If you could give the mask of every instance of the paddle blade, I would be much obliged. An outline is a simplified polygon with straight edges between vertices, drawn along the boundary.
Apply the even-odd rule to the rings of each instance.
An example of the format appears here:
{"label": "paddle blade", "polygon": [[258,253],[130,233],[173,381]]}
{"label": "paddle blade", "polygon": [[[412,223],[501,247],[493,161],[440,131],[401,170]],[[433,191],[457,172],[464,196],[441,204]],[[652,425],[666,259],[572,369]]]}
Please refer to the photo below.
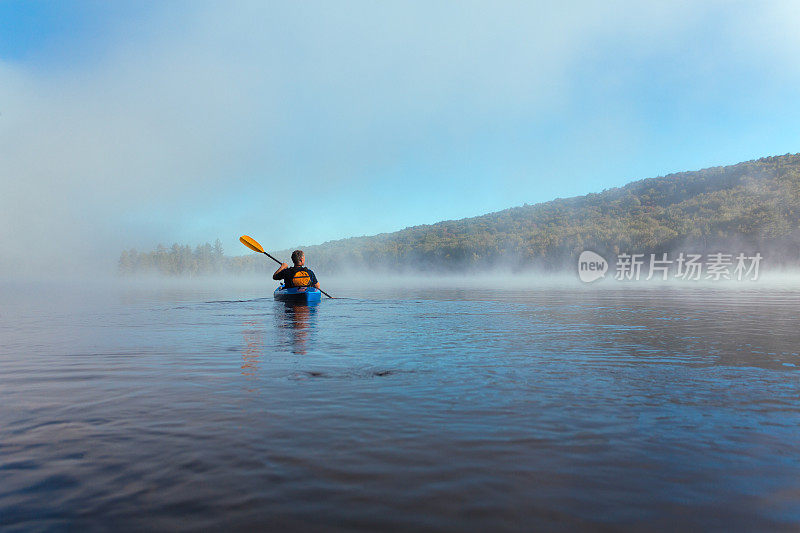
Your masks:
{"label": "paddle blade", "polygon": [[256,241],[252,238],[246,235],[242,235],[239,240],[246,246],[254,251],[261,253],[264,253],[262,246]]}

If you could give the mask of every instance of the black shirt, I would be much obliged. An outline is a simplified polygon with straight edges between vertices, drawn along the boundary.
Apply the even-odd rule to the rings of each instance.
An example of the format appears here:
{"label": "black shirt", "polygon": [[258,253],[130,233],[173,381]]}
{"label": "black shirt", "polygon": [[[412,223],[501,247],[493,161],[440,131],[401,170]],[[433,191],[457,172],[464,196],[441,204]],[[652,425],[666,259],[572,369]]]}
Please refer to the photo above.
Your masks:
{"label": "black shirt", "polygon": [[317,279],[313,271],[305,267],[290,267],[272,276],[274,280],[283,280],[286,288],[295,287],[312,286],[317,283]]}

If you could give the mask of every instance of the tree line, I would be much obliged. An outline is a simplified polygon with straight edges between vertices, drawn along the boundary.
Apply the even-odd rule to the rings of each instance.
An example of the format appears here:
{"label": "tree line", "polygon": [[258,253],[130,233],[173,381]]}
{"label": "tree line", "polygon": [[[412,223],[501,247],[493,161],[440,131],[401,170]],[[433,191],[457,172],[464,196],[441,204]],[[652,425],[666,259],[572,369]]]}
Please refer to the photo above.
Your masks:
{"label": "tree line", "polygon": [[[557,270],[573,264],[580,252],[588,249],[610,257],[624,252],[657,253],[680,251],[704,253],[723,250],[731,253],[760,251],[773,264],[795,265],[800,261],[800,154],[787,154],[735,164],[641,180],[597,193],[512,208],[481,216],[412,227],[397,232],[338,240],[304,247],[312,267],[325,273],[357,268],[396,270],[427,268],[449,271],[467,271],[503,265],[518,270],[535,269]],[[128,273],[151,270],[174,275],[212,273],[267,273],[272,266],[253,256],[227,257],[218,242],[213,245],[160,247],[151,252],[125,251],[120,259],[120,271]],[[276,252],[288,258],[289,250]]]}

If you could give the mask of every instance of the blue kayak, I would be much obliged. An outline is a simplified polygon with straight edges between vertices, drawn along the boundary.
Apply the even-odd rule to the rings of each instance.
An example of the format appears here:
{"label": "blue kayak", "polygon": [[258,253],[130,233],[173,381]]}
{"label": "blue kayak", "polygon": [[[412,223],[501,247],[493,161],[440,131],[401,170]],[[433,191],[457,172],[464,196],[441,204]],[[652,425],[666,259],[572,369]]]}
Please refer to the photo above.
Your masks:
{"label": "blue kayak", "polygon": [[320,302],[322,294],[318,289],[311,287],[298,287],[286,288],[281,284],[274,292],[274,300],[303,303],[308,302]]}

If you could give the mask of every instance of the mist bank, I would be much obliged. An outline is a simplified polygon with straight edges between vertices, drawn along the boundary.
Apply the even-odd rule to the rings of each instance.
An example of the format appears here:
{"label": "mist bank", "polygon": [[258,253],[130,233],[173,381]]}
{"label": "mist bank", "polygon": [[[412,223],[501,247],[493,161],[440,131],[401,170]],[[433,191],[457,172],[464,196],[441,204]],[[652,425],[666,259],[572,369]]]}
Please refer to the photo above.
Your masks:
{"label": "mist bank", "polygon": [[[710,292],[724,292],[733,295],[749,293],[784,294],[795,299],[800,291],[800,269],[762,273],[757,281],[713,280],[704,279],[693,281],[671,279],[665,282],[659,279],[627,281],[616,280],[611,272],[603,279],[589,283],[581,282],[574,267],[561,273],[513,272],[501,269],[475,274],[454,273],[382,274],[373,272],[327,275],[320,278],[321,287],[334,297],[362,299],[426,299],[430,293],[442,296],[444,290],[456,299],[481,299],[502,294],[510,298],[533,292],[545,294],[555,291],[569,291],[579,294],[605,293],[634,294],[640,291],[659,291],[679,297],[694,298]],[[181,298],[190,301],[272,299],[272,294],[278,283],[268,275],[204,275],[195,277],[144,274],[130,277],[54,278],[21,280],[3,280],[0,284],[0,302],[9,308],[22,305],[29,298],[45,298],[53,300],[100,301],[119,297],[150,300],[155,297],[169,299]]]}
{"label": "mist bank", "polygon": [[[434,272],[471,274],[498,269],[516,273],[529,272],[557,273],[572,270],[582,250],[592,250],[611,260],[621,254],[665,254],[691,253],[762,254],[764,268],[778,271],[800,264],[800,154],[785,154],[731,165],[640,180],[621,187],[587,195],[516,207],[481,216],[412,227],[396,232],[331,241],[319,245],[297,246],[306,252],[307,262],[319,275],[361,272],[406,273]],[[151,271],[172,276],[212,274],[238,275],[267,274],[277,266],[260,255],[226,256],[218,243],[192,247],[187,245],[160,246],[152,252],[123,251],[118,270],[125,275]],[[289,258],[290,250],[270,251],[279,258]]]}

